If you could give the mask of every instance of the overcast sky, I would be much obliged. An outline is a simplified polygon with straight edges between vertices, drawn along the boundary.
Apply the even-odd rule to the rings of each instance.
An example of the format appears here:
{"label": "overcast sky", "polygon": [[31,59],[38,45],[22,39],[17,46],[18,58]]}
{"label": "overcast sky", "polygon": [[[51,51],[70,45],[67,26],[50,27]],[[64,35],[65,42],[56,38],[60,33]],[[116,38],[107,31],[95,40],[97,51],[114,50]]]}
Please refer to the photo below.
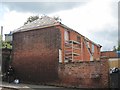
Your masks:
{"label": "overcast sky", "polygon": [[102,45],[102,50],[112,50],[113,46],[117,46],[118,42],[118,1],[120,0],[81,0],[78,2],[79,1],[75,2],[1,2],[0,5],[0,25],[4,27],[4,34],[14,30],[22,26],[29,16],[36,15],[40,15],[38,16],[44,15],[44,14],[52,17],[54,16],[58,16],[62,19],[62,23],[75,30],[81,34],[87,37],[96,43]]}

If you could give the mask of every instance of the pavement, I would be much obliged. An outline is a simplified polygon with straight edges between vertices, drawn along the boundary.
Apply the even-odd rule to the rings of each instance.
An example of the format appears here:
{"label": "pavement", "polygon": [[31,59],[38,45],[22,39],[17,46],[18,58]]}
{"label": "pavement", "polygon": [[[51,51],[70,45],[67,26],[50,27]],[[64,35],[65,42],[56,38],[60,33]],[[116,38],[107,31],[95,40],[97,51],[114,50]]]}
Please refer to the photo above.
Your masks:
{"label": "pavement", "polygon": [[3,90],[27,90],[25,89],[30,90],[34,90],[47,89],[51,89],[49,88],[53,89],[62,88],[62,87],[48,86],[44,85],[40,85],[26,84],[21,83],[17,84],[13,83],[1,82],[0,85],[0,90],[2,89]]}
{"label": "pavement", "polygon": [[42,85],[28,84],[21,83],[17,84],[14,83],[2,82],[2,76],[0,71],[0,90],[27,90],[25,89],[30,90],[34,90],[38,89],[36,90],[45,89],[50,89],[50,88],[54,89],[55,87],[55,89],[59,88],[63,88],[61,87],[52,86]]}

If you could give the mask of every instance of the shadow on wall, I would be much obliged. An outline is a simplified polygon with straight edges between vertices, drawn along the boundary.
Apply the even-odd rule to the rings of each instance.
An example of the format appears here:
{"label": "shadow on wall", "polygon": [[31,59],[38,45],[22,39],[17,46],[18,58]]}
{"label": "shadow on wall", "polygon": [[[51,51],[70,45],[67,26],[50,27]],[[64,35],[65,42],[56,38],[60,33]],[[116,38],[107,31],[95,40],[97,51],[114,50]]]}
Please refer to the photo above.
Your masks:
{"label": "shadow on wall", "polygon": [[2,50],[2,66],[1,71],[2,69],[2,75],[4,72],[5,74],[7,70],[9,65],[11,62],[11,55],[12,49],[4,48]]}
{"label": "shadow on wall", "polygon": [[21,81],[25,82],[43,82],[47,81],[56,80],[58,77],[58,63],[59,57],[58,52],[60,47],[61,49],[61,35],[59,30],[55,27],[50,27],[52,28],[47,28],[43,29],[33,30],[26,32],[14,33],[13,36],[13,61],[12,63],[15,69],[16,74],[19,78]]}

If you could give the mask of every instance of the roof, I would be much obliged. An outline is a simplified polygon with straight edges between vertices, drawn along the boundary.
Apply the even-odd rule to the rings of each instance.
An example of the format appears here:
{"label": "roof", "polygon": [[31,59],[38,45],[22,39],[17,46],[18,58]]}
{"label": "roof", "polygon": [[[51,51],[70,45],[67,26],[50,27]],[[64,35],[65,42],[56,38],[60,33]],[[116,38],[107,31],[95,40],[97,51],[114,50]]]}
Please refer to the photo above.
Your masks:
{"label": "roof", "polygon": [[37,29],[41,28],[48,27],[60,24],[60,22],[59,22],[53,18],[46,16],[44,16],[30,23],[26,24],[19,28],[13,31],[13,33],[25,31],[34,30],[32,29]]}
{"label": "roof", "polygon": [[12,36],[12,32],[11,30],[9,34],[3,34],[6,36]]}
{"label": "roof", "polygon": [[[37,29],[49,27],[53,26],[60,25],[65,28],[67,28],[67,29],[75,32],[79,34],[80,36],[81,34],[74,30],[70,28],[58,21],[53,18],[46,16],[44,16],[30,23],[26,24],[19,28],[13,31],[13,33],[27,31]],[[90,40],[87,38],[90,42],[91,41],[91,42],[99,47],[101,47],[101,45],[95,43]],[[82,35],[85,39],[86,37]]]}
{"label": "roof", "polygon": [[12,36],[12,34],[3,34],[6,36]]}

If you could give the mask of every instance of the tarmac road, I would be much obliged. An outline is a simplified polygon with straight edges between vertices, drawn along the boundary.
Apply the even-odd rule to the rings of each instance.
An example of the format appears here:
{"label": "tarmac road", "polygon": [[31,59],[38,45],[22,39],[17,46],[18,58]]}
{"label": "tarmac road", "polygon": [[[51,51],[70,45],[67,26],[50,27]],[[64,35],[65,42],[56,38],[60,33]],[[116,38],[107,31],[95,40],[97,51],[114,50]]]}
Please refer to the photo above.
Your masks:
{"label": "tarmac road", "polygon": [[20,84],[22,83],[18,84],[10,83],[10,84],[6,82],[2,82],[2,84],[0,84],[0,88],[3,88],[1,89],[0,90],[42,90],[47,89],[45,90],[52,89],[56,89],[54,90],[59,89],[64,88],[62,87],[49,86],[43,85],[39,85],[25,84]]}
{"label": "tarmac road", "polygon": [[[3,82],[1,86],[0,84],[0,88],[2,87],[2,89],[1,88],[0,90],[50,90],[50,89],[53,90],[62,90],[60,89],[65,90],[79,90],[77,89],[67,88],[63,87],[49,86],[43,85],[39,85],[25,84],[13,84],[15,83],[10,84],[5,82]],[[78,89],[81,90],[83,89]]]}

